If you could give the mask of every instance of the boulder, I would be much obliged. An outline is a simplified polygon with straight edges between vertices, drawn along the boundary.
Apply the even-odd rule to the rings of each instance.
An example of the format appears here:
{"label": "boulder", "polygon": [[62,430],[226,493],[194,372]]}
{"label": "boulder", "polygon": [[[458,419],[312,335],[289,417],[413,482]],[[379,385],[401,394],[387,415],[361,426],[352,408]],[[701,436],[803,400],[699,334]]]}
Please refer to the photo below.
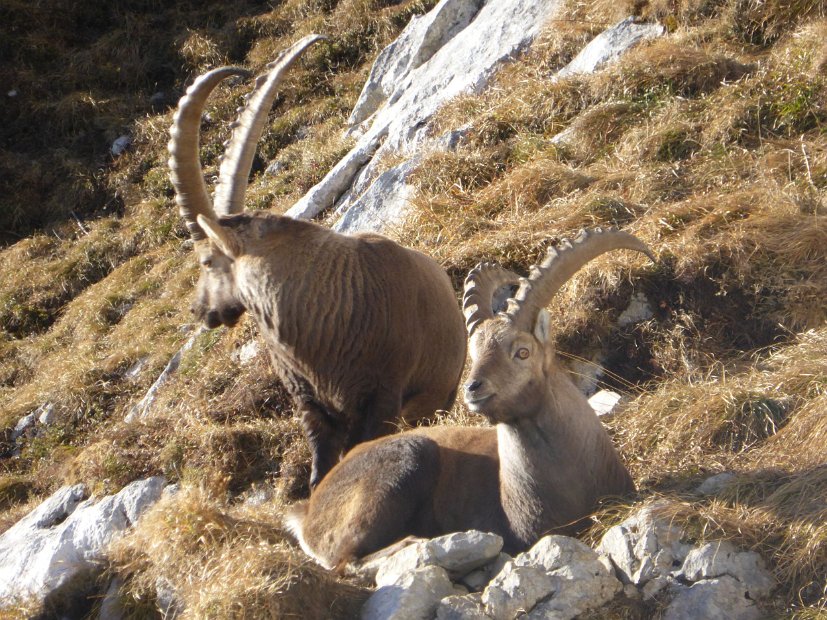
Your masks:
{"label": "boulder", "polygon": [[676,584],[670,589],[673,597],[663,616],[663,620],[694,620],[702,618],[706,620],[758,620],[766,616],[747,595],[745,588],[736,578],[725,575],[714,579],[698,581],[690,586]]}
{"label": "boulder", "polygon": [[742,584],[751,599],[756,600],[767,596],[775,584],[775,581],[767,569],[761,556],[755,552],[737,550],[729,541],[715,541],[691,550],[687,555],[682,567],[675,575],[679,579],[693,582],[727,576],[732,577]]}
{"label": "boulder", "polygon": [[681,566],[691,546],[681,541],[681,529],[659,513],[665,505],[657,503],[645,507],[619,524],[609,529],[603,537],[597,549],[598,553],[610,559],[623,583],[632,583],[638,586],[642,586],[651,579],[661,576],[665,577]]}
{"label": "boulder", "polygon": [[479,11],[484,2],[483,0],[444,0],[425,15],[413,17],[410,22],[397,39],[384,49],[376,59],[358,100],[348,120],[351,131],[356,128],[375,112],[387,100],[395,100],[400,94],[400,85],[409,74],[426,62],[447,42],[470,23]]}
{"label": "boulder", "polygon": [[0,536],[0,600],[10,601],[32,597],[43,601],[85,574],[100,572],[106,547],[113,538],[134,524],[145,510],[160,498],[166,480],[158,476],[131,483],[116,494],[99,499],[87,498],[86,488],[81,484],[61,488],[39,506]]}
{"label": "boulder", "polygon": [[665,32],[664,27],[659,24],[637,23],[634,17],[628,17],[597,36],[567,65],[557,73],[556,78],[585,73],[592,73],[608,63],[618,58],[624,53],[642,41],[662,36]]}
{"label": "boulder", "polygon": [[396,582],[378,588],[366,602],[362,609],[361,616],[362,620],[431,620],[441,599],[455,594],[454,587],[446,571],[439,566],[426,566],[407,572],[400,576]]}
{"label": "boulder", "polygon": [[529,565],[543,568],[547,574],[559,580],[557,588],[553,594],[537,604],[528,614],[528,618],[538,618],[562,620],[576,617],[589,609],[597,608],[609,601],[622,589],[622,585],[615,577],[609,562],[579,540],[564,536],[546,536],[527,552],[516,557],[514,561],[516,565]]}
{"label": "boulder", "polygon": [[513,618],[532,609],[538,602],[556,592],[560,587],[560,579],[550,574],[542,567],[524,564],[519,566],[515,560],[506,565],[483,592],[481,598],[485,613],[493,618],[500,619]]}
{"label": "boulder", "polygon": [[206,326],[200,325],[179,350],[175,353],[161,373],[139,402],[132,406],[124,419],[127,423],[143,419],[146,417],[155,401],[159,390],[177,370],[183,357],[192,347],[195,343],[198,337],[207,330]]}
{"label": "boulder", "polygon": [[437,607],[435,620],[490,620],[491,616],[487,615],[484,610],[481,599],[482,595],[478,593],[473,594],[449,596],[441,600]]}
{"label": "boulder", "polygon": [[385,559],[380,564],[375,577],[377,587],[396,583],[402,576],[411,571],[426,566],[438,566],[446,570],[451,576],[462,576],[479,567],[489,563],[498,556],[503,544],[502,538],[498,535],[473,530],[465,532],[458,532],[409,545]]}
{"label": "boulder", "polygon": [[426,140],[431,117],[439,107],[459,94],[480,91],[503,62],[527,47],[559,5],[558,0],[442,0],[426,15],[410,23],[395,44],[381,53],[371,73],[371,77],[352,118],[354,124],[372,114],[355,146],[326,176],[286,213],[292,217],[309,218],[334,205],[339,198],[350,190],[358,174],[368,179],[378,176],[374,171],[383,154],[395,152],[412,153]]}
{"label": "boulder", "polygon": [[333,226],[334,231],[343,232],[371,231],[376,232],[386,230],[396,223],[404,221],[409,205],[409,200],[415,189],[407,183],[407,179],[421,159],[417,157],[408,160],[384,172],[371,184],[365,192],[354,199],[345,199],[337,209],[342,215]]}

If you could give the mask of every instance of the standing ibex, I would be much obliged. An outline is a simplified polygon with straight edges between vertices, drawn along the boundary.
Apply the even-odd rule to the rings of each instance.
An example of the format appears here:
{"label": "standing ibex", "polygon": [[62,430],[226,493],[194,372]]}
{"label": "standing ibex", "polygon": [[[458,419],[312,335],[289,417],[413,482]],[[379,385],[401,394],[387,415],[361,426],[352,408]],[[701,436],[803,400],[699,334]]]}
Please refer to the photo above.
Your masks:
{"label": "standing ibex", "polygon": [[357,446],[326,476],[309,500],[298,504],[288,513],[287,523],[306,551],[325,567],[336,567],[376,551],[408,535],[429,537],[470,528],[501,534],[507,551],[523,550],[547,532],[574,533],[596,506],[600,497],[630,493],[635,486],[596,414],[557,361],[549,327],[549,314],[543,309],[566,281],[587,262],[606,251],[631,248],[655,259],[646,246],[632,235],[620,231],[595,229],[549,252],[547,257],[520,285],[504,312],[497,312],[504,296],[518,280],[516,275],[492,264],[481,264],[471,271],[466,281],[464,303],[473,365],[464,391],[467,406],[497,424],[495,428],[445,427],[417,429]]}
{"label": "standing ibex", "polygon": [[216,69],[198,78],[180,101],[171,131],[169,165],[180,211],[193,238],[201,269],[193,311],[210,328],[235,325],[244,311],[250,311],[268,345],[275,369],[293,398],[313,453],[311,483],[313,487],[348,449],[359,442],[392,432],[399,417],[411,422],[452,405],[464,362],[466,346],[462,317],[449,278],[433,259],[375,234],[343,235],[312,223],[268,213],[241,214],[252,159],[282,74],[310,44],[321,38],[312,34],[288,49],[259,78],[235,124],[221,165],[213,210],[203,177],[198,150],[201,117],[208,95],[225,77],[248,73],[232,66]]}

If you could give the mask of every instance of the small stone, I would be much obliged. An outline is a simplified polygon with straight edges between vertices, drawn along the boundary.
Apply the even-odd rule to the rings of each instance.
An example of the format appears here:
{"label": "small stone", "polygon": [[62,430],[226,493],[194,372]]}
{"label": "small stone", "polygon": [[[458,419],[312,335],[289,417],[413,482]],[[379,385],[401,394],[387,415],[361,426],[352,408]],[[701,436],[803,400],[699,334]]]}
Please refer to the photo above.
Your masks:
{"label": "small stone", "polygon": [[407,546],[387,557],[381,560],[375,574],[375,583],[378,588],[395,584],[401,577],[418,568],[435,565],[435,559],[432,551],[428,545],[428,541],[421,541]]}
{"label": "small stone", "polygon": [[249,363],[258,356],[260,349],[259,343],[255,340],[251,340],[240,347],[237,352],[233,354],[234,361],[235,361],[241,365],[245,365]]}
{"label": "small stone", "polygon": [[497,557],[503,547],[503,540],[499,535],[473,530],[463,532],[459,532],[436,538],[430,541],[436,564],[446,569],[450,574],[463,575],[470,571],[487,564]]}
{"label": "small stone", "polygon": [[12,431],[11,438],[13,441],[23,435],[25,431],[35,424],[36,416],[34,411],[21,418],[17,423]]}
{"label": "small stone", "polygon": [[722,472],[705,479],[694,491],[695,493],[704,496],[717,495],[731,484],[737,477],[733,472]]}
{"label": "small stone", "polygon": [[[648,581],[643,587],[641,592],[644,600],[650,600],[662,591],[667,586],[672,582],[669,577],[659,576]],[[627,587],[635,587],[631,584],[628,584]]]}
{"label": "small stone", "polygon": [[136,361],[133,365],[124,372],[124,378],[128,380],[134,380],[139,377],[147,362],[149,358],[148,356],[143,356]]}
{"label": "small stone", "polygon": [[654,313],[648,300],[643,293],[638,292],[632,298],[627,307],[618,318],[618,326],[623,327],[641,322],[650,319]]}
{"label": "small stone", "polygon": [[621,399],[621,395],[611,390],[599,390],[588,399],[589,404],[598,416],[603,416],[612,412]]}
{"label": "small stone", "polygon": [[460,576],[488,563],[496,558],[503,544],[502,538],[496,535],[472,530],[473,531],[455,533],[409,545],[382,561],[376,573],[376,583],[378,587],[395,583],[400,576],[414,569],[430,565],[436,565],[446,569],[451,575]]}
{"label": "small stone", "polygon": [[450,596],[441,600],[437,607],[436,614],[436,620],[488,620],[492,617],[485,613],[481,600],[481,594],[476,593],[459,596]]}
{"label": "small stone", "polygon": [[38,420],[41,424],[48,425],[52,424],[56,418],[56,406],[52,403],[45,403],[38,408],[35,413],[38,416]]}
{"label": "small stone", "polygon": [[461,583],[474,592],[482,591],[490,582],[503,568],[509,562],[513,560],[510,555],[501,552],[492,562],[478,569],[472,571],[461,578]]}
{"label": "small stone", "polygon": [[287,165],[283,162],[277,160],[272,162],[266,167],[265,171],[265,175],[270,176],[276,176],[283,171],[287,169]]}
{"label": "small stone", "polygon": [[530,610],[529,618],[552,618],[559,620],[573,618],[589,609],[598,607],[609,601],[622,589],[622,585],[615,577],[612,567],[592,549],[577,539],[564,536],[545,536],[528,551],[515,557],[515,565],[531,565],[544,568],[548,575],[558,579],[558,585],[555,592]]}
{"label": "small stone", "polygon": [[115,140],[112,144],[110,148],[110,152],[112,156],[117,157],[121,155],[131,146],[132,142],[132,138],[127,135],[122,135]]}

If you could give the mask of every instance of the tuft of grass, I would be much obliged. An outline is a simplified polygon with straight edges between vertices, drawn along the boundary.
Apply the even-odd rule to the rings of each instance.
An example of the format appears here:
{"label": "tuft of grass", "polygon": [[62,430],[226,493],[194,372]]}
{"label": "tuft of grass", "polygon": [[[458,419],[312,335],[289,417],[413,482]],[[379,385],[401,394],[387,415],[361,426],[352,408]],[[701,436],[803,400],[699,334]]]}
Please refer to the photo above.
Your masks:
{"label": "tuft of grass", "polygon": [[204,488],[185,486],[174,495],[164,498],[143,517],[138,527],[116,543],[112,551],[113,569],[127,578],[128,595],[121,598],[127,607],[155,598],[156,583],[161,579],[185,606],[187,615],[198,617],[242,618],[247,617],[349,617],[357,612],[370,592],[359,587],[336,581],[330,574],[311,563],[286,541],[277,519],[277,507],[270,505],[231,507],[216,499]]}

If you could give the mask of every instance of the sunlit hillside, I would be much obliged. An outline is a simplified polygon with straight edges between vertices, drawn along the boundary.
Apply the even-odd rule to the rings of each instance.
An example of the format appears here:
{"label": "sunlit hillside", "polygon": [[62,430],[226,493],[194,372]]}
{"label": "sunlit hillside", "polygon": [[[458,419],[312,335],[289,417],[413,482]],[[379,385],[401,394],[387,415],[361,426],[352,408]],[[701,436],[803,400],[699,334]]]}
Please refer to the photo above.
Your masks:
{"label": "sunlit hillside", "polygon": [[[676,518],[693,540],[725,538],[761,553],[779,581],[768,612],[778,617],[827,618],[827,11],[823,0],[569,0],[529,52],[502,70],[484,93],[458,98],[438,113],[438,130],[470,127],[457,151],[432,155],[415,172],[414,217],[389,235],[436,258],[451,274],[458,294],[466,272],[481,260],[493,260],[524,274],[552,243],[589,226],[617,226],[640,236],[660,258],[656,266],[624,253],[595,260],[569,283],[551,307],[559,352],[577,373],[595,362],[604,367],[601,384],[625,396],[608,424],[640,491],[635,504],[671,497]],[[62,485],[83,481],[97,494],[113,493],[132,480],[159,473],[181,486],[113,549],[109,573],[123,578],[122,601],[135,617],[158,617],[157,584],[168,582],[186,604],[188,617],[309,617],[308,592],[322,609],[349,610],[365,593],[313,566],[281,530],[283,505],[306,495],[310,452],[264,351],[248,359],[241,347],[258,337],[252,320],[201,334],[142,422],[123,421],[196,327],[188,312],[198,268],[168,180],[166,145],[173,107],[189,82],[206,69],[235,63],[259,72],[281,49],[312,31],[330,38],[310,49],[286,79],[258,149],[248,200],[250,208],[284,211],[325,175],[351,145],[341,134],[374,58],[410,20],[435,5],[433,0],[309,0],[167,3],[150,0],[86,2],[0,0],[0,76],[4,84],[0,155],[0,533]],[[629,14],[665,25],[669,35],[637,47],[609,68],[593,75],[548,79],[597,34]],[[202,129],[201,155],[207,177],[214,176],[234,112],[251,85],[238,81],[216,90]],[[617,318],[639,292],[654,306],[652,318],[620,328]],[[690,493],[707,476],[732,471],[736,481],[719,494],[702,497]],[[593,541],[632,507],[615,505],[598,514],[587,537]],[[13,440],[13,430],[23,416],[50,409],[55,420]],[[657,618],[658,600],[612,608],[616,618]],[[481,423],[457,404],[439,423]],[[119,156],[109,150],[118,137],[130,136],[131,146]],[[0,612],[0,619],[34,613],[25,606]],[[93,613],[94,598],[76,616]],[[564,143],[551,138],[570,129]]]}

